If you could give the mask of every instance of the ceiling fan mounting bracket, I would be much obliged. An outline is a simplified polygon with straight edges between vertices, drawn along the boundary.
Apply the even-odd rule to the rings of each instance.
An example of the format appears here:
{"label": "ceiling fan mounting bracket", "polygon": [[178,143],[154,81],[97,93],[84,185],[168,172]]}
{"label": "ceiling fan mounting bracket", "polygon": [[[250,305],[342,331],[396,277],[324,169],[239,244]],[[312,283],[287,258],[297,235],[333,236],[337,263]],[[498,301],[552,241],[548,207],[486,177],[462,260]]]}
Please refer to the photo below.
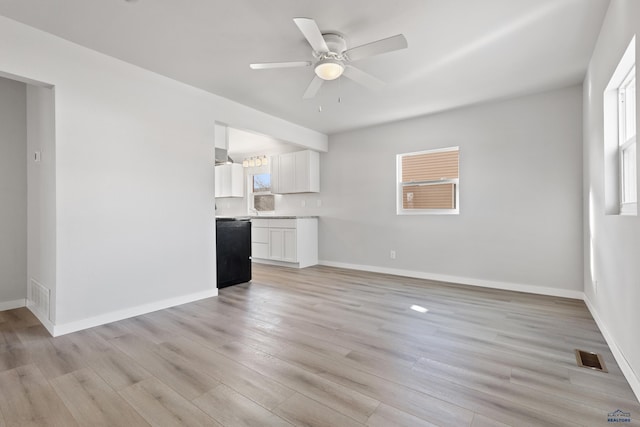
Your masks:
{"label": "ceiling fan mounting bracket", "polygon": [[341,54],[346,50],[347,46],[345,39],[341,35],[334,33],[323,33],[322,36],[326,43],[330,53]]}

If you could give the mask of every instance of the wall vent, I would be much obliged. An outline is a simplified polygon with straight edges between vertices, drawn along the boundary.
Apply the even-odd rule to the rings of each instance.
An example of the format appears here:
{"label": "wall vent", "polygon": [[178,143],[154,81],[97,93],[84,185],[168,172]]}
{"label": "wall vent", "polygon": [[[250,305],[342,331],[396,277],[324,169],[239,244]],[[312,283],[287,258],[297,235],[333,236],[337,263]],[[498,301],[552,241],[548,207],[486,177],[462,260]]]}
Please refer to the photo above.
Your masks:
{"label": "wall vent", "polygon": [[28,286],[27,299],[27,306],[36,311],[50,321],[50,290],[33,279],[31,279]]}

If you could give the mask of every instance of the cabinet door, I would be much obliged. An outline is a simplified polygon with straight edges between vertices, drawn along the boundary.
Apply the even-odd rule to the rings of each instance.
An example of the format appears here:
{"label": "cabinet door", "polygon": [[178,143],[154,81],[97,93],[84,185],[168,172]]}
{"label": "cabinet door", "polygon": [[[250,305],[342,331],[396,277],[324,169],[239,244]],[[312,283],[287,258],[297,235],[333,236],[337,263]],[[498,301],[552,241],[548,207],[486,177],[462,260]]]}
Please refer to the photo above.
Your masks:
{"label": "cabinet door", "polygon": [[293,262],[297,262],[297,252],[296,233],[296,229],[283,229],[283,261]]}
{"label": "cabinet door", "polygon": [[271,157],[271,168],[272,192],[279,194],[294,193],[319,192],[319,153],[309,150],[283,154]]}
{"label": "cabinet door", "polygon": [[226,165],[215,166],[215,197],[229,197],[231,192],[230,184],[230,175],[228,169],[224,167]]}
{"label": "cabinet door", "polygon": [[294,191],[298,193],[303,192],[309,192],[309,151],[295,152],[294,183],[295,187]]}
{"label": "cabinet door", "polygon": [[284,244],[283,233],[284,229],[269,229],[269,258],[275,260],[283,260],[284,250]]}
{"label": "cabinet door", "polygon": [[296,164],[295,153],[287,153],[279,156],[279,177],[280,193],[291,193],[295,192],[295,168]]}
{"label": "cabinet door", "polygon": [[279,171],[280,163],[278,154],[270,157],[270,164],[271,186],[271,192],[275,194],[281,194],[280,181],[280,169]]}
{"label": "cabinet door", "polygon": [[242,165],[238,164],[226,164],[215,166],[215,197],[244,197],[244,171]]}
{"label": "cabinet door", "polygon": [[269,244],[267,243],[254,243],[256,242],[252,243],[252,258],[261,259],[268,259],[269,257]]}
{"label": "cabinet door", "polygon": [[222,172],[220,168],[218,167],[214,167],[215,173],[215,197],[221,197],[222,191]]}
{"label": "cabinet door", "polygon": [[229,187],[229,195],[232,197],[244,197],[244,168],[239,164],[232,164],[230,165],[225,165],[229,167],[229,174],[230,178]]}

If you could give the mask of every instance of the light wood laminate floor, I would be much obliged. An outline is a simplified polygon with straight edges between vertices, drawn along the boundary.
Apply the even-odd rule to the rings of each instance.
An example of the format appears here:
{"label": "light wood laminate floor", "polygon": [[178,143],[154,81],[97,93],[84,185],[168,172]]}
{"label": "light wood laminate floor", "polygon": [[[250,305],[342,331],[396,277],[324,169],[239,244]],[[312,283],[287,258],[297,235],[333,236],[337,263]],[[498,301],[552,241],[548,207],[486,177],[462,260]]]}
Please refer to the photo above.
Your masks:
{"label": "light wood laminate floor", "polygon": [[[26,308],[0,312],[0,427],[25,425],[86,426],[385,426],[607,426],[607,414],[618,409],[631,413],[631,425],[640,426],[640,406],[582,301],[471,287],[324,267],[299,270],[254,264],[254,282],[221,289],[220,296],[52,339]],[[602,353],[610,373],[600,373],[575,366],[574,348]],[[415,305],[429,309],[424,313],[410,309]]]}

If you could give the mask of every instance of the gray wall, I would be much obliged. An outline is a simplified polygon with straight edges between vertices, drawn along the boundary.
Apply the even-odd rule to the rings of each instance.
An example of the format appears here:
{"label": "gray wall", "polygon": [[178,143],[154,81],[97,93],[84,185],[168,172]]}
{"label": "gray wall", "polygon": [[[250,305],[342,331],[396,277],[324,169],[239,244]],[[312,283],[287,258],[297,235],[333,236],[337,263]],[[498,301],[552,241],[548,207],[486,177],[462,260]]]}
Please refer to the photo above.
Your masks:
{"label": "gray wall", "polygon": [[[36,86],[28,84],[27,89],[27,147],[28,157],[27,168],[28,190],[28,258],[27,271],[29,281],[33,280],[51,291],[49,319],[40,319],[54,321],[56,313],[56,180],[55,167],[55,123],[54,90],[50,88]],[[41,153],[40,162],[34,162],[33,156],[36,151]]]}
{"label": "gray wall", "polygon": [[0,77],[0,309],[23,305],[26,297],[27,279],[27,166],[26,160],[27,138],[26,115],[26,84]]}
{"label": "gray wall", "polygon": [[[554,91],[472,107],[331,136],[329,152],[321,156],[322,217],[320,223],[320,259],[330,263],[364,266],[463,282],[492,285],[529,285],[548,292],[576,296],[582,291],[583,264],[582,255],[582,87],[574,86]],[[396,154],[450,146],[460,146],[460,215],[396,216]],[[390,260],[391,249],[397,251],[397,259]]]}
{"label": "gray wall", "polygon": [[[584,211],[585,258],[584,292],[594,314],[614,353],[619,350],[623,358],[618,357],[618,361],[637,396],[640,396],[640,340],[637,326],[640,322],[640,262],[640,216],[605,215],[603,123],[603,92],[634,34],[636,35],[636,66],[639,57],[640,35],[640,2],[635,0],[615,0],[611,3],[592,57],[584,84]],[[640,116],[636,116],[636,123],[640,123]]]}

